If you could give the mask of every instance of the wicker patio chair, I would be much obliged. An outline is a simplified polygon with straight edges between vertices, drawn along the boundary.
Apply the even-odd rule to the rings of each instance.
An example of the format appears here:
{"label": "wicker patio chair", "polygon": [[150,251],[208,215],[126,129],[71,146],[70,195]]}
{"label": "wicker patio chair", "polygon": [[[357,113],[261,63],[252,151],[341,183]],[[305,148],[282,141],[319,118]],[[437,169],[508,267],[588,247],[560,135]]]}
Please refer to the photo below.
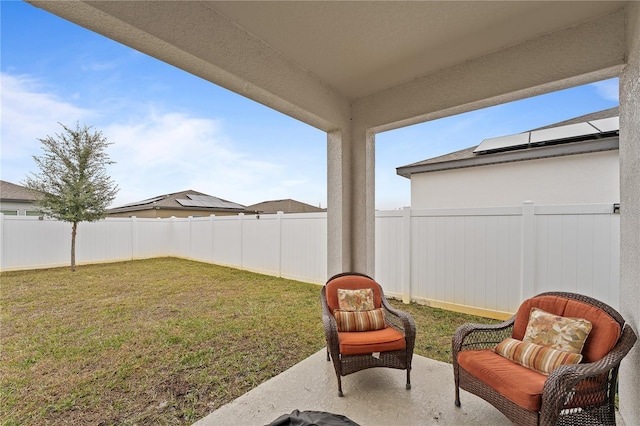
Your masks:
{"label": "wicker patio chair", "polygon": [[[636,342],[637,337],[635,333],[618,312],[611,307],[590,297],[572,293],[550,292],[541,294],[523,302],[515,316],[501,324],[491,325],[465,324],[457,329],[452,340],[453,363],[455,386],[455,405],[460,407],[460,388],[476,395],[489,402],[517,425],[568,425],[615,424],[615,409],[614,404],[619,366],[622,360]],[[519,365],[497,354],[493,350],[498,343],[509,337],[520,340],[524,337],[532,306],[559,316],[588,319],[593,325],[582,350],[582,363],[559,366],[547,376]]]}
{"label": "wicker patio chair", "polygon": [[[327,361],[333,361],[338,383],[338,395],[343,396],[341,377],[366,369],[374,367],[386,367],[407,370],[406,390],[411,388],[410,373],[416,333],[415,324],[412,318],[408,313],[397,310],[390,305],[385,297],[381,286],[371,278],[366,275],[357,273],[341,273],[330,278],[321,291],[321,301],[323,309],[323,322],[327,345]],[[338,331],[338,326],[335,315],[335,311],[339,310],[338,289],[348,290],[365,289],[372,289],[375,308],[381,308],[384,312],[384,323],[381,329],[370,331]]]}

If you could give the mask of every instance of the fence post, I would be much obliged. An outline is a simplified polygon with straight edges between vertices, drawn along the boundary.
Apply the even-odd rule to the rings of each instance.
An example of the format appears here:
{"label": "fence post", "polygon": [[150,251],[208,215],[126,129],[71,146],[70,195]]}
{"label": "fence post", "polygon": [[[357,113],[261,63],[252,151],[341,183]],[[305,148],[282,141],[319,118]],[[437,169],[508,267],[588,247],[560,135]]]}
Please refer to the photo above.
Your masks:
{"label": "fence post", "polygon": [[215,215],[211,214],[209,217],[211,230],[210,228],[211,236],[211,257],[210,259],[212,264],[216,263],[215,262],[215,234],[214,230],[215,226]]}
{"label": "fence post", "polygon": [[243,250],[243,241],[244,237],[243,226],[244,213],[238,213],[239,223],[240,245],[240,258],[239,260],[240,264],[240,268],[238,268],[242,270],[244,269],[243,264],[243,259],[244,255]]}
{"label": "fence post", "polygon": [[411,300],[411,259],[412,255],[411,250],[411,207],[403,207],[402,226],[402,273],[402,297],[403,303],[408,304]]}
{"label": "fence post", "polygon": [[136,258],[137,246],[137,235],[138,231],[137,226],[137,217],[132,215],[131,220],[131,239],[132,237],[131,246],[131,260],[135,260]]}
{"label": "fence post", "polygon": [[175,241],[176,239],[174,235],[175,233],[175,216],[171,216],[169,220],[170,222],[170,240],[169,249],[170,253],[169,256],[176,256],[178,255],[175,249]]}
{"label": "fence post", "polygon": [[524,201],[522,209],[522,248],[521,253],[522,257],[521,276],[521,301],[534,296],[535,272],[535,210],[533,201]]}
{"label": "fence post", "polygon": [[278,231],[277,251],[278,255],[278,277],[281,278],[282,276],[282,227],[283,215],[284,215],[283,211],[277,211]]}
{"label": "fence post", "polygon": [[5,254],[4,245],[4,241],[5,241],[3,237],[4,233],[4,213],[0,213],[0,271],[4,270],[4,258]]}
{"label": "fence post", "polygon": [[192,245],[193,247],[192,234],[192,225],[193,215],[192,217],[191,215],[187,217],[188,221],[188,257],[191,261],[193,258],[193,250]]}

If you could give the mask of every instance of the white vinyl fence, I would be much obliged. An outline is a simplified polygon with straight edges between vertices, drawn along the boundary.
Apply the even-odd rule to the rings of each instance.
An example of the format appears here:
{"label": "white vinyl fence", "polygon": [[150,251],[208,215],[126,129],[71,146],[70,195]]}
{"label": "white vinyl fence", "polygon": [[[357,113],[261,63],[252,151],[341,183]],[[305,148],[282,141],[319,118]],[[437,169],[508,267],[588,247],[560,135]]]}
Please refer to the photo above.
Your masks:
{"label": "white vinyl fence", "polygon": [[376,279],[384,285],[386,293],[402,298],[423,301],[435,306],[504,318],[516,311],[521,301],[528,297],[546,291],[568,291],[590,295],[617,308],[619,304],[619,249],[620,229],[619,214],[613,214],[613,205],[535,206],[531,203],[524,203],[522,207],[476,209],[414,210],[379,212],[376,217]]}
{"label": "white vinyl fence", "polygon": [[[525,202],[522,207],[479,209],[378,211],[376,215],[376,279],[383,285],[386,294],[405,300],[416,300],[440,307],[491,316],[504,317],[515,311],[523,298],[545,291],[560,290],[591,295],[615,307],[619,306],[619,215],[612,213],[612,205],[540,206]],[[160,219],[110,218],[97,222],[80,224],[77,237],[77,264],[83,264],[171,256],[218,264],[322,285],[327,279],[327,238],[326,213],[289,214],[278,213],[274,215]],[[0,270],[5,271],[65,266],[69,265],[71,224],[29,217],[0,215]]]}

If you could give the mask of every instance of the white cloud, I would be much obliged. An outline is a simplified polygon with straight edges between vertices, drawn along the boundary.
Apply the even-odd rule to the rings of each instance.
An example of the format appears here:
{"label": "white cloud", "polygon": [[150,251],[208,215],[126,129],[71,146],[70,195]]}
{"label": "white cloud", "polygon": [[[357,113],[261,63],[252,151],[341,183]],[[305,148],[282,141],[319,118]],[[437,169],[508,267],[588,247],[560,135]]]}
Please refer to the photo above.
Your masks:
{"label": "white cloud", "polygon": [[35,164],[31,157],[40,154],[40,143],[38,139],[61,132],[61,128],[57,123],[73,126],[77,120],[82,122],[93,116],[92,112],[78,107],[50,93],[45,92],[42,83],[38,80],[29,76],[3,73],[0,76],[0,89],[1,95],[0,102],[2,114],[1,129],[0,133],[2,157],[2,175],[4,180],[19,182],[24,178],[29,170],[34,171]]}
{"label": "white cloud", "polygon": [[229,137],[223,133],[221,123],[215,120],[196,118],[177,113],[159,113],[153,111],[131,123],[118,123],[106,128],[104,132],[110,142],[114,143],[110,151],[110,157],[118,163],[111,168],[113,179],[127,185],[128,191],[120,195],[116,201],[116,205],[167,193],[190,189],[242,203],[253,193],[261,190],[261,186],[280,179],[282,171],[278,165],[252,158],[247,154],[237,151]]}
{"label": "white cloud", "polygon": [[597,93],[603,98],[607,100],[612,101],[619,102],[619,83],[617,78],[593,83],[593,85],[596,89]]}

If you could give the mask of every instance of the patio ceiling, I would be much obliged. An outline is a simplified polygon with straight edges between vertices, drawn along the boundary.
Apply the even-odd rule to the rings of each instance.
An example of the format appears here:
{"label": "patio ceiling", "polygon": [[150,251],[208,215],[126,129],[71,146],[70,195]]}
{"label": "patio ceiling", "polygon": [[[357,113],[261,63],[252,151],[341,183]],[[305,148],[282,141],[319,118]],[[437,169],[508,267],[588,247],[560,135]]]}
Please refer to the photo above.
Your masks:
{"label": "patio ceiling", "polygon": [[365,4],[357,2],[219,2],[206,2],[208,7],[221,13],[303,69],[307,70],[346,98],[355,100],[434,72],[514,45],[609,13],[621,7],[621,2],[590,2],[578,4],[570,2],[374,2]]}
{"label": "patio ceiling", "polygon": [[[584,29],[550,41],[565,57],[540,57],[539,60],[574,63],[569,73],[562,63],[553,64],[556,74],[543,76],[534,66],[532,78],[515,87],[509,79],[486,80],[477,69],[479,80],[464,83],[470,95],[456,98],[451,102],[441,101],[450,96],[451,87],[445,87],[442,93],[432,90],[431,112],[447,109],[458,103],[497,95],[596,70],[622,63],[622,34],[611,33],[607,28],[598,35],[598,20],[624,7],[625,2],[613,1],[519,2],[449,1],[400,2],[246,1],[44,1],[34,0],[33,4],[310,124],[326,131],[342,127],[346,118],[359,113],[386,98],[382,94],[416,81],[428,81],[430,77],[455,73],[458,66],[520,46],[524,46],[517,59],[508,57],[513,71],[523,72],[540,52],[528,43],[590,22],[591,34],[584,34]],[[396,127],[393,120],[405,121],[405,116],[383,118],[374,112],[366,120],[373,126]],[[578,57],[589,58],[593,68],[584,68]],[[598,57],[584,48],[599,49]],[[608,24],[622,28],[621,20]],[[606,36],[619,38],[618,46]],[[434,117],[419,116],[414,122]],[[486,90],[474,88],[475,84],[482,85]]]}

